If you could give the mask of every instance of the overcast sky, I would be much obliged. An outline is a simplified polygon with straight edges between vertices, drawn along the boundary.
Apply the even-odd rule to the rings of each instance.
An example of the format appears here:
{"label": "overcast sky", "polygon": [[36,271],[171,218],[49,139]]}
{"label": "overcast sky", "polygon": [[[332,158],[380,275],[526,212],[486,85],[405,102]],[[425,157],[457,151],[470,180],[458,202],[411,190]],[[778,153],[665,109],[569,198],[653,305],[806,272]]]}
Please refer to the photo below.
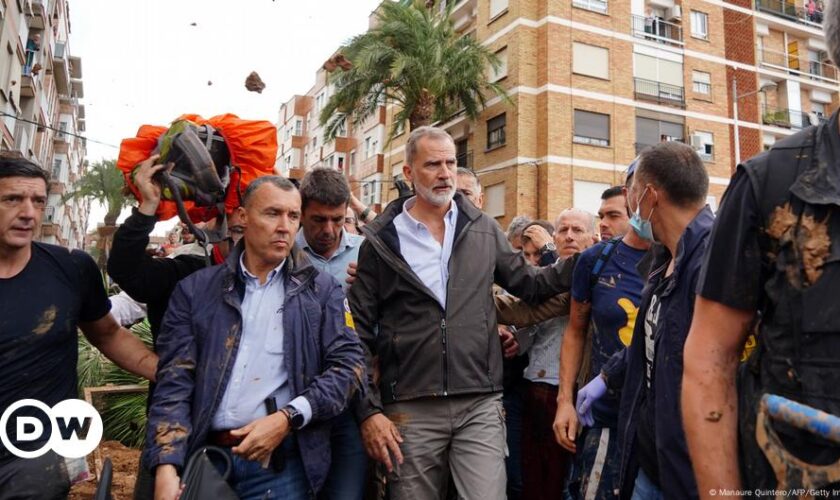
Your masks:
{"label": "overcast sky", "polygon": [[[266,119],[276,124],[279,106],[293,95],[305,93],[313,84],[315,72],[343,42],[367,29],[369,15],[381,0],[69,0],[71,31],[69,45],[72,55],[82,57],[84,97],[88,143],[87,156],[91,163],[101,159],[116,158],[119,149],[98,144],[92,140],[118,146],[122,138],[134,136],[140,124],[164,125],[183,113],[197,113],[206,117],[229,112],[248,119]],[[249,92],[244,88],[244,80],[251,71],[257,71],[267,86],[261,94]],[[91,212],[91,228],[102,220],[105,211],[98,207]]]}

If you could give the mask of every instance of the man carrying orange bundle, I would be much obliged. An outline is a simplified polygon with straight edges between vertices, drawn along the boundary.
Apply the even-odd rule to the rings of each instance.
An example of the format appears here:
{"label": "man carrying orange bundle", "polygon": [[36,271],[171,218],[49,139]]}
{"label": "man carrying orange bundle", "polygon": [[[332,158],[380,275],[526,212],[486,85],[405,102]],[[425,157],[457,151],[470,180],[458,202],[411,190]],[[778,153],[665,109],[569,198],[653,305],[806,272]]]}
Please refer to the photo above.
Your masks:
{"label": "man carrying orange bundle", "polygon": [[[195,115],[184,115],[176,120],[170,128],[143,125],[135,138],[125,139],[122,143],[117,166],[124,173],[128,187],[139,201],[138,206],[115,233],[108,261],[108,273],[115,282],[134,299],[147,305],[148,317],[155,345],[169,299],[179,281],[206,266],[221,263],[243,235],[243,227],[235,210],[239,205],[239,196],[254,179],[273,173],[273,164],[277,149],[275,128],[271,123],[242,120],[232,115],[224,115],[206,120]],[[167,259],[150,257],[145,252],[151,232],[158,221],[171,219],[180,212],[187,216],[187,226],[211,219],[203,240],[219,240],[208,246],[209,258],[187,254]],[[179,151],[185,129],[193,131],[204,126],[202,147],[206,147],[206,156],[200,151]],[[154,489],[152,477],[141,463],[135,490],[135,498],[152,498]],[[203,192],[202,187],[210,184],[189,175],[191,170],[201,172],[205,175],[214,173],[224,188],[216,193]],[[193,160],[191,164],[184,160],[188,154]],[[175,193],[171,185],[182,188]],[[203,157],[206,164],[201,166],[199,162]],[[164,174],[169,176],[170,182],[165,181]],[[180,196],[179,200],[173,200],[175,194]]]}

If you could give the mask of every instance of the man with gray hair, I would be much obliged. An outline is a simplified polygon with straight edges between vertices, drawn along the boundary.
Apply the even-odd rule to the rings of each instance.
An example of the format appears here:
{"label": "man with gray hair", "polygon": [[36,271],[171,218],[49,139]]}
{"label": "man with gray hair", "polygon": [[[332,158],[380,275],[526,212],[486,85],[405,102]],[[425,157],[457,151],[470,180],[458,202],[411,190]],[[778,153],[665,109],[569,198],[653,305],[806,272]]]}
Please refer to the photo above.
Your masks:
{"label": "man with gray hair", "polygon": [[[774,144],[773,148],[739,165],[723,199],[698,281],[694,320],[686,343],[682,406],[688,443],[701,496],[715,495],[719,489],[767,491],[780,488],[775,472],[781,454],[795,455],[799,464],[834,464],[840,456],[840,446],[805,429],[815,421],[808,417],[786,425],[769,419],[766,396],[773,395],[840,417],[840,271],[840,143],[837,110],[827,122],[803,130]],[[828,51],[835,64],[840,63],[840,1],[826,1],[824,27]],[[738,363],[757,318],[761,318],[758,328],[758,345],[740,369]],[[777,453],[773,468],[756,437],[760,430],[770,441],[768,447]],[[809,483],[808,488],[837,490],[838,485],[822,482]],[[788,469],[788,478],[804,472],[798,467]],[[834,426],[827,426],[831,435],[837,435]],[[788,483],[787,488],[807,487]]]}
{"label": "man with gray hair", "polygon": [[450,470],[459,496],[487,500],[505,499],[506,474],[505,469],[504,412],[502,406],[502,350],[499,342],[492,288],[494,282],[530,303],[537,303],[569,289],[571,266],[569,261],[538,269],[528,265],[521,253],[514,252],[495,220],[483,213],[456,191],[456,149],[452,138],[442,129],[421,126],[413,131],[408,140],[403,174],[414,186],[416,196],[392,201],[378,218],[363,228],[366,238],[360,250],[357,275],[348,295],[359,335],[369,350],[368,361],[378,367],[378,381],[370,376],[367,394],[357,409],[367,453],[394,473],[389,484],[392,500],[438,498],[445,489]]}
{"label": "man with gray hair", "polygon": [[480,210],[483,208],[484,197],[481,184],[477,174],[472,170],[462,167],[458,167],[457,172],[457,191],[469,200]]}

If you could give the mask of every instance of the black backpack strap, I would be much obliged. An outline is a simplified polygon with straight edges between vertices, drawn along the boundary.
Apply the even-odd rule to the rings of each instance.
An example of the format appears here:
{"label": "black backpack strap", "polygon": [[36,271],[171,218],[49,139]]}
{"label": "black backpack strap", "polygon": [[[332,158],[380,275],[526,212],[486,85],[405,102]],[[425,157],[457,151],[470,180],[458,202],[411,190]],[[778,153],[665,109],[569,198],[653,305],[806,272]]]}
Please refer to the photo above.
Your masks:
{"label": "black backpack strap", "polygon": [[611,257],[614,250],[622,239],[622,237],[615,237],[605,242],[605,243],[599,256],[592,268],[590,275],[590,289],[594,288],[605,266]]}

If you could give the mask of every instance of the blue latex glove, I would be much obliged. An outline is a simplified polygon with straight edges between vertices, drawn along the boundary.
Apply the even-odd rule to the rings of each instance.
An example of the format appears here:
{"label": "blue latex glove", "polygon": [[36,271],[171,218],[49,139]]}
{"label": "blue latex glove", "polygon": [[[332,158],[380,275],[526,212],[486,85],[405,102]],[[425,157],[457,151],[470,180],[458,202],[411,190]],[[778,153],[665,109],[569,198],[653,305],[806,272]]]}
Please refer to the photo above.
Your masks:
{"label": "blue latex glove", "polygon": [[592,404],[603,396],[607,390],[606,384],[603,378],[599,375],[578,391],[576,409],[580,421],[584,426],[591,427],[594,425],[594,418],[591,410]]}

